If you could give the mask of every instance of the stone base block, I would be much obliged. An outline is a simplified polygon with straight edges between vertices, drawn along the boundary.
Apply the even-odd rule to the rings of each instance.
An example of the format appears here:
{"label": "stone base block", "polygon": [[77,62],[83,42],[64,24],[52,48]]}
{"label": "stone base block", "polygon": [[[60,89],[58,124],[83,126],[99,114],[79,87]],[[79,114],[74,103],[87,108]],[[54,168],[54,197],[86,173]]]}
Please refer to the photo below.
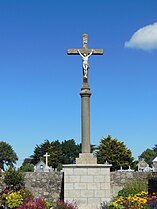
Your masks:
{"label": "stone base block", "polygon": [[78,205],[79,209],[96,209],[100,208],[100,204],[104,201],[110,202],[110,169],[111,165],[91,164],[74,164],[72,165],[65,165],[63,166],[64,172],[64,201],[76,201]]}
{"label": "stone base block", "polygon": [[93,157],[93,154],[91,153],[80,153],[79,156],[79,158],[76,158],[76,164],[97,164],[97,158]]}

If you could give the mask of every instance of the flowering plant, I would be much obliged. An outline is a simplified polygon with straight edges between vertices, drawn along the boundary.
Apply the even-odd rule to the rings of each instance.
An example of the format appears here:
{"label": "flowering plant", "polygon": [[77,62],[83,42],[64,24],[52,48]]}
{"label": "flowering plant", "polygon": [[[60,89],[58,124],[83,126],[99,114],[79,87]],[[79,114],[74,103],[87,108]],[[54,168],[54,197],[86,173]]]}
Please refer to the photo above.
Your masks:
{"label": "flowering plant", "polygon": [[71,202],[65,201],[67,202],[61,201],[57,201],[56,203],[56,207],[55,205],[54,209],[78,209],[78,207],[75,201]]}
{"label": "flowering plant", "polygon": [[3,208],[5,204],[6,200],[6,196],[12,191],[10,187],[5,187],[0,193],[0,208]]}
{"label": "flowering plant", "polygon": [[119,196],[109,205],[109,209],[132,209],[130,208],[137,209],[157,209],[157,193],[154,193],[150,196],[148,196],[148,193],[143,191],[139,193],[134,195],[135,194],[130,194],[130,195],[126,197],[127,196]]}
{"label": "flowering plant", "polygon": [[9,208],[15,208],[21,205],[23,201],[22,194],[21,196],[20,192],[12,192],[7,194],[6,195],[6,204],[7,204]]}
{"label": "flowering plant", "polygon": [[32,194],[27,190],[23,188],[18,191],[15,191],[10,188],[12,187],[5,187],[0,194],[0,208],[3,208],[5,204],[6,205],[10,208],[15,208],[20,206],[23,202],[23,200],[29,197],[32,197]]}
{"label": "flowering plant", "polygon": [[130,195],[126,197],[124,196],[120,196],[113,201],[109,206],[110,209],[126,209],[130,208],[129,209],[133,208],[134,209],[138,209],[142,208],[144,209],[148,208],[146,204],[147,202],[147,194],[148,196],[147,192],[141,192],[137,194],[134,194],[136,195],[130,194]]}
{"label": "flowering plant", "polygon": [[155,209],[157,208],[157,193],[153,193],[150,197],[147,198],[147,205],[150,207],[148,208]]}
{"label": "flowering plant", "polygon": [[48,209],[45,199],[44,199],[40,197],[38,198],[28,198],[24,200],[22,205],[16,209]]}

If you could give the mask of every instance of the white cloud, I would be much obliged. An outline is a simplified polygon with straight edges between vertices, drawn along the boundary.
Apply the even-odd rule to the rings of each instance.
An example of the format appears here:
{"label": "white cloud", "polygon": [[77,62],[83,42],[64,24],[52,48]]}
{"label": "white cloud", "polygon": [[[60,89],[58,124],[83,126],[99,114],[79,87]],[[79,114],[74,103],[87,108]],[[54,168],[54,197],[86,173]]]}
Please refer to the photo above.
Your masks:
{"label": "white cloud", "polygon": [[153,23],[155,24],[148,25],[142,28],[141,28],[134,33],[129,41],[125,42],[125,47],[128,48],[132,48],[141,49],[147,51],[149,51],[157,49],[157,22]]}

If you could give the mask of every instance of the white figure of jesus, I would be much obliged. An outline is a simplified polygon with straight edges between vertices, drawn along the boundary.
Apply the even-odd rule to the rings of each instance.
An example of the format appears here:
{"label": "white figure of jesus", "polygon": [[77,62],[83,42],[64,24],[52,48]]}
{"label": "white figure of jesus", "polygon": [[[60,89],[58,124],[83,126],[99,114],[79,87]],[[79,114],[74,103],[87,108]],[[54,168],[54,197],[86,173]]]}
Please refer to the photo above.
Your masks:
{"label": "white figure of jesus", "polygon": [[79,49],[78,52],[82,58],[83,66],[83,76],[84,78],[88,78],[88,73],[89,65],[88,60],[89,56],[91,56],[93,52],[93,50],[91,50],[90,54],[82,54]]}

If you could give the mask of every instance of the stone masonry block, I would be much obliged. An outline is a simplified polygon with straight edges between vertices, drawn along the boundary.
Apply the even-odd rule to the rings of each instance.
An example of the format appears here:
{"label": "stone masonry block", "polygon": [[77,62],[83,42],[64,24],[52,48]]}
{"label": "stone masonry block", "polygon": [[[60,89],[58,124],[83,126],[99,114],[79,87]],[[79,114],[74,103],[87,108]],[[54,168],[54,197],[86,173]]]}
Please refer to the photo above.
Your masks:
{"label": "stone masonry block", "polygon": [[75,183],[80,182],[80,176],[68,176],[68,182],[72,182]]}
{"label": "stone masonry block", "polygon": [[104,197],[105,199],[106,195],[106,191],[104,190],[96,190],[94,194],[95,197],[98,197],[103,198]]}
{"label": "stone masonry block", "polygon": [[69,194],[68,191],[70,190],[64,190],[64,196],[65,200],[67,196],[68,198]]}
{"label": "stone masonry block", "polygon": [[110,184],[108,183],[101,183],[100,185],[100,189],[104,190],[102,189],[108,189],[109,191],[110,187]]}
{"label": "stone masonry block", "polygon": [[92,176],[81,176],[81,182],[88,182],[86,183],[90,182],[93,182],[94,177]]}
{"label": "stone masonry block", "polygon": [[100,183],[89,183],[87,186],[89,190],[93,190],[91,189],[95,190],[99,190],[100,188]]}
{"label": "stone masonry block", "polygon": [[94,195],[94,190],[82,190],[81,193],[81,197],[93,197]]}
{"label": "stone masonry block", "polygon": [[110,189],[108,190],[109,189],[105,189],[106,197],[110,198],[111,197],[110,194]]}
{"label": "stone masonry block", "polygon": [[64,195],[65,198],[69,198],[74,199],[81,196],[81,190],[75,190],[77,189],[73,190],[65,190]]}
{"label": "stone masonry block", "polygon": [[85,183],[74,183],[74,189],[78,189],[82,190],[87,189],[87,184]]}
{"label": "stone masonry block", "polygon": [[100,173],[100,169],[102,168],[95,168],[97,169],[93,168],[88,168],[88,175],[98,175]]}
{"label": "stone masonry block", "polygon": [[76,164],[89,164],[87,165],[92,164],[97,164],[97,158],[93,157],[93,154],[91,153],[80,153],[79,156],[79,158],[76,158]]}
{"label": "stone masonry block", "polygon": [[105,183],[110,183],[110,175],[106,175],[105,178]]}
{"label": "stone masonry block", "polygon": [[103,176],[94,176],[94,182],[105,182],[105,177]]}
{"label": "stone masonry block", "polygon": [[100,174],[105,175],[110,175],[110,168],[100,168]]}
{"label": "stone masonry block", "polygon": [[64,168],[64,172],[65,176],[71,174],[71,176],[74,172],[74,169],[72,168]]}
{"label": "stone masonry block", "polygon": [[74,188],[74,184],[72,183],[66,183],[64,187],[65,190],[69,190]]}
{"label": "stone masonry block", "polygon": [[78,206],[82,204],[87,204],[88,200],[87,202],[87,198],[77,198],[77,202]]}
{"label": "stone masonry block", "polygon": [[74,175],[78,176],[77,175],[79,176],[80,175],[87,175],[87,168],[77,168],[79,169],[75,168],[74,171]]}
{"label": "stone masonry block", "polygon": [[67,175],[65,176],[64,177],[64,183],[68,182],[68,180],[69,176]]}
{"label": "stone masonry block", "polygon": [[88,204],[92,204],[97,205],[99,206],[100,204],[101,198],[96,198],[92,197],[94,198],[88,198]]}

